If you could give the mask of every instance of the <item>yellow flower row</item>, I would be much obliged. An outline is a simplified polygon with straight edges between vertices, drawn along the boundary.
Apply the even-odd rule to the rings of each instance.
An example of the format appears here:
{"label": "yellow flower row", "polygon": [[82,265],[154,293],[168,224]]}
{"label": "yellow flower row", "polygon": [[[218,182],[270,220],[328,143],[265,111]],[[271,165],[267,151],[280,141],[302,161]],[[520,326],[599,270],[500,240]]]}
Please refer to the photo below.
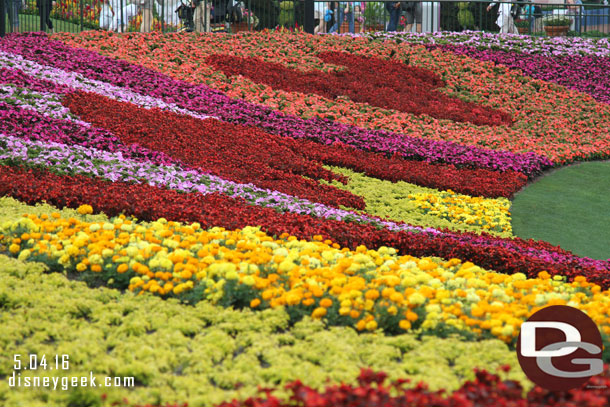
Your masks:
{"label": "yellow flower row", "polygon": [[47,216],[27,215],[17,222],[5,224],[0,231],[4,236],[1,240],[10,253],[20,258],[40,261],[124,283],[124,287],[140,294],[148,292],[163,296],[175,296],[186,301],[206,300],[220,305],[260,309],[285,306],[295,317],[306,315],[338,325],[353,325],[359,330],[375,330],[380,327],[389,332],[413,329],[434,332],[441,330],[465,331],[483,336],[493,335],[507,342],[513,342],[518,334],[521,323],[535,311],[546,305],[564,304],[576,307],[586,312],[606,334],[610,334],[610,293],[580,277],[570,284],[543,271],[537,279],[527,279],[523,274],[507,275],[484,270],[469,262],[463,263],[458,259],[418,258],[410,256],[398,256],[394,249],[382,247],[374,251],[362,246],[352,251],[317,237],[309,242],[285,235],[276,240],[253,226],[231,232],[218,227],[205,231],[197,224],[185,225],[160,219],[150,224],[137,224],[123,216],[104,223],[61,218],[58,213]]}
{"label": "yellow flower row", "polygon": [[474,197],[466,195],[458,194],[450,190],[436,193],[418,193],[410,194],[409,198],[415,201],[415,204],[426,214],[436,216],[450,221],[455,223],[479,226],[485,231],[505,232],[512,233],[511,219],[510,214],[510,201],[505,198],[493,198]]}

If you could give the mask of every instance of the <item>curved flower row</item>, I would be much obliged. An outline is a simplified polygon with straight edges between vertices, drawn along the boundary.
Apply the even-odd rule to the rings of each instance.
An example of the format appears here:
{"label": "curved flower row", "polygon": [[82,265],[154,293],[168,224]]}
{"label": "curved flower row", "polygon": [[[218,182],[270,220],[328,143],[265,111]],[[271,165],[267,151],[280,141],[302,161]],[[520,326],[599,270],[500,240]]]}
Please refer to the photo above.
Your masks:
{"label": "curved flower row", "polygon": [[[275,140],[310,160],[352,168],[380,178],[395,181],[404,180],[435,188],[451,189],[468,194],[495,197],[500,196],[509,197],[524,186],[527,180],[523,174],[512,171],[499,172],[480,169],[458,169],[451,165],[431,164],[420,161],[410,161],[395,157],[387,158],[380,154],[362,151],[340,143],[325,146],[306,140],[295,140],[288,138]],[[50,118],[69,120],[79,126],[67,126],[36,116],[31,116],[31,112],[12,112],[0,130],[10,134],[42,137],[41,130],[46,130],[52,137],[47,139],[68,142],[59,134],[76,132],[70,143],[89,145],[79,134],[84,131],[90,132],[91,138],[99,140],[95,143],[97,148],[104,148],[110,151],[122,151],[129,157],[141,159],[142,155],[153,157],[140,148],[134,157],[131,149],[125,149],[119,139],[110,134],[103,134],[106,130],[94,130],[89,123],[76,119],[69,109],[62,105],[60,94],[21,88],[30,77],[35,83],[35,78],[22,75],[17,81],[12,77],[6,77],[5,81],[11,85],[2,85],[1,90],[4,103],[35,111]],[[96,109],[101,109],[101,105],[109,109],[124,105],[137,119],[142,111],[101,97],[95,98]],[[153,159],[161,164],[176,162],[164,155]],[[69,99],[74,106],[74,98],[89,100],[93,96],[71,95]],[[14,120],[20,122],[19,131],[8,120]],[[30,126],[39,121],[44,122],[44,126]],[[75,106],[75,110],[83,112],[83,105]],[[110,120],[110,124],[116,126],[115,120]],[[44,86],[45,90],[54,90],[48,86]],[[68,93],[73,92],[68,89],[62,91]],[[144,127],[149,124],[145,120]],[[135,145],[140,146],[137,139]],[[114,142],[114,146],[107,144]]]}
{"label": "curved flower row", "polygon": [[534,78],[558,84],[577,91],[589,94],[598,101],[610,104],[610,78],[608,74],[610,70],[610,57],[582,56],[545,56],[526,54],[520,54],[503,50],[479,49],[470,46],[460,45],[428,45],[428,49],[439,49],[483,61],[488,61],[514,69],[521,70],[524,74]]}
{"label": "curved flower row", "polygon": [[[68,220],[56,214],[52,217],[31,215],[3,226],[4,243],[10,252],[21,260],[42,261],[55,268],[86,274],[104,283],[110,279],[117,288],[127,288],[137,293],[148,292],[164,296],[174,296],[191,303],[206,300],[223,306],[265,308],[286,307],[294,323],[307,314],[316,319],[324,319],[329,325],[352,325],[358,330],[373,331],[380,328],[389,333],[412,330],[434,335],[448,331],[469,332],[475,336],[493,336],[514,345],[522,322],[544,305],[570,305],[586,311],[607,338],[610,333],[610,291],[602,291],[598,285],[588,283],[584,277],[576,277],[572,283],[566,283],[564,278],[541,272],[538,278],[527,279],[523,274],[506,275],[484,270],[468,262],[396,255],[396,250],[381,246],[378,250],[368,250],[362,245],[353,252],[314,235],[314,241],[299,240],[286,234],[275,240],[256,228],[228,231],[218,228],[202,230],[200,224],[184,225],[162,219],[145,226],[120,217],[105,223]],[[79,208],[80,213],[91,213],[93,208],[86,205]]]}
{"label": "curved flower row", "polygon": [[83,204],[91,204],[96,212],[101,211],[112,216],[123,213],[133,215],[140,219],[153,220],[163,217],[175,221],[198,222],[205,228],[217,226],[233,229],[254,225],[261,226],[265,232],[278,235],[285,233],[306,239],[318,234],[343,246],[352,248],[364,244],[374,248],[384,246],[395,248],[402,254],[456,258],[504,273],[512,274],[520,272],[531,277],[546,269],[551,275],[564,275],[570,280],[577,276],[585,276],[588,280],[605,288],[610,285],[609,265],[607,261],[598,261],[579,257],[547,243],[497,238],[486,235],[428,232],[393,231],[368,224],[363,224],[328,219],[324,219],[290,213],[281,214],[272,209],[248,205],[241,199],[216,195],[186,194],[145,185],[102,181],[80,176],[60,176],[44,171],[36,171],[0,166],[0,195],[6,195],[31,203],[44,200],[57,206],[77,207]]}
{"label": "curved flower row", "polygon": [[[393,41],[375,41],[362,37],[317,36],[311,37],[295,34],[281,35],[266,33],[226,38],[221,36],[202,40],[197,37],[176,39],[171,36],[150,36],[141,42],[130,42],[128,38],[102,33],[88,33],[77,36],[60,36],[67,44],[94,50],[102,54],[141,64],[149,68],[192,83],[205,83],[232,97],[267,106],[272,109],[308,120],[319,118],[368,129],[374,134],[379,134],[379,129],[429,140],[444,140],[498,150],[523,153],[532,152],[549,158],[554,162],[581,160],[608,156],[610,149],[604,133],[598,130],[610,127],[610,107],[598,103],[588,95],[568,90],[553,84],[525,77],[521,73],[446,52],[428,51],[422,46],[414,46]],[[314,56],[318,52],[347,52],[358,55],[407,61],[411,65],[434,71],[447,83],[444,94],[508,112],[516,122],[512,127],[498,126],[492,128],[464,123],[446,122],[378,108],[342,99],[332,101],[321,99],[316,95],[306,95],[276,90],[241,77],[232,77],[229,82],[223,74],[204,63],[209,54],[225,54],[277,62],[304,71],[336,71],[338,67],[324,64]],[[404,153],[398,148],[404,141],[396,139],[396,134],[385,134],[398,147],[377,143],[370,148]],[[355,140],[336,133],[330,140],[341,139],[354,146]],[[270,133],[275,125],[265,122]],[[471,158],[480,163],[479,158]]]}
{"label": "curved flower row", "polygon": [[252,185],[235,183],[209,174],[203,174],[194,170],[185,170],[171,166],[160,166],[153,163],[137,161],[124,157],[119,153],[112,153],[97,149],[78,146],[69,146],[59,143],[23,140],[15,137],[2,135],[0,142],[0,164],[22,166],[30,168],[40,167],[57,174],[72,175],[81,175],[113,181],[141,183],[188,193],[194,192],[204,194],[220,193],[230,197],[242,198],[247,202],[258,206],[273,208],[279,212],[287,212],[310,215],[322,218],[343,220],[370,224],[376,227],[386,227],[391,230],[404,230],[438,232],[430,228],[424,229],[402,223],[398,223],[323,205],[274,191],[262,189]]}
{"label": "curved flower row", "polygon": [[600,57],[610,57],[610,41],[606,38],[595,39],[580,37],[539,37],[510,34],[500,34],[478,31],[467,31],[460,32],[409,33],[389,32],[366,33],[364,36],[376,39],[380,38],[404,41],[417,44],[444,45],[461,45],[475,47],[482,49],[502,49],[507,51],[547,56],[568,55],[590,55]]}
{"label": "curved flower row", "polygon": [[395,61],[365,57],[343,53],[322,52],[316,56],[326,63],[346,67],[344,71],[327,73],[318,71],[300,72],[294,69],[288,69],[281,64],[263,61],[250,57],[244,58],[217,54],[206,57],[206,63],[222,72],[228,77],[238,75],[244,76],[256,83],[263,83],[276,89],[307,94],[316,94],[332,100],[341,96],[347,96],[354,102],[420,115],[424,114],[439,119],[447,119],[459,122],[467,121],[479,125],[513,125],[510,115],[500,111],[447,96],[437,90],[446,85],[434,72]]}
{"label": "curved flower row", "polygon": [[453,223],[477,224],[485,231],[507,232],[511,234],[512,230],[509,208],[510,210],[510,201],[505,199],[501,200],[487,200],[480,198],[475,198],[468,196],[454,194],[453,191],[445,191],[438,193],[420,193],[410,194],[409,197],[415,201],[415,205],[421,209],[425,213],[448,219]]}
{"label": "curved flower row", "polygon": [[[406,158],[422,159],[431,162],[439,162],[497,170],[514,170],[530,176],[553,164],[549,160],[535,153],[516,154],[505,151],[496,151],[449,142],[428,140],[380,130],[367,130],[357,127],[337,123],[332,120],[319,118],[304,119],[274,111],[267,107],[232,99],[203,85],[194,85],[172,79],[144,67],[110,59],[86,50],[70,48],[57,41],[52,41],[43,35],[34,34],[10,38],[0,44],[0,49],[42,64],[76,72],[88,78],[122,86],[134,92],[148,95],[196,113],[215,116],[224,121],[259,127],[270,133],[300,139],[304,138],[327,144],[339,141],[361,149],[399,155]],[[44,52],[36,52],[40,47],[44,47]]]}
{"label": "curved flower row", "polygon": [[255,128],[220,122],[214,119],[201,120],[168,112],[143,109],[129,103],[119,102],[94,94],[72,93],[65,96],[63,102],[72,112],[93,125],[106,129],[116,135],[124,145],[136,144],[151,150],[161,152],[190,167],[238,182],[247,183],[336,207],[342,206],[365,209],[362,198],[328,185],[319,184],[315,179],[338,180],[345,182],[345,178],[324,169],[320,164],[307,159],[298,150],[303,147],[286,138],[272,135]]}
{"label": "curved flower row", "polygon": [[[502,365],[510,365],[513,369],[506,375],[528,389],[532,387],[519,368],[516,356],[503,342],[494,339],[475,342],[429,337],[417,339],[415,335],[405,334],[395,337],[357,332],[351,327],[335,327],[328,331],[321,321],[314,321],[307,317],[293,326],[288,325],[289,315],[281,308],[253,312],[247,309],[238,311],[202,302],[193,307],[149,295],[136,296],[101,286],[92,291],[84,283],[66,279],[61,273],[46,273],[44,263],[26,262],[0,255],[0,289],[4,308],[2,338],[5,348],[23,355],[41,349],[38,354],[70,354],[70,376],[128,376],[135,377],[136,387],[87,388],[85,392],[71,392],[71,403],[78,406],[97,405],[102,397],[108,405],[120,405],[125,397],[135,404],[169,405],[179,400],[210,406],[231,400],[257,396],[258,387],[280,386],[298,379],[314,389],[322,389],[329,383],[354,383],[362,367],[385,371],[391,380],[409,378],[415,383],[424,382],[433,390],[456,391],[465,381],[475,379],[473,367],[495,371]],[[65,391],[35,392],[23,387],[9,388],[4,379],[2,391],[4,405],[36,407],[66,405]],[[66,377],[65,373],[40,370],[21,371],[21,376],[39,376]],[[25,212],[51,213],[54,208],[18,205],[12,208]],[[9,378],[13,371],[13,361],[6,358],[0,365],[0,371]],[[279,389],[273,394],[283,400],[289,397]]]}

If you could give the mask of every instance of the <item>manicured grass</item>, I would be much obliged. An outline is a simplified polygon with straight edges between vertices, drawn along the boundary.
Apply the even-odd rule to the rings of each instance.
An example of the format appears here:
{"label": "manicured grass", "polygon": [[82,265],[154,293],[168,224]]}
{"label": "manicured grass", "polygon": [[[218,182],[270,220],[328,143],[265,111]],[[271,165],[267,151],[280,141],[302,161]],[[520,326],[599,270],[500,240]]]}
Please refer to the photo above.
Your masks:
{"label": "manicured grass", "polygon": [[610,258],[610,162],[591,162],[568,167],[556,171],[527,187],[515,197],[511,209],[514,235],[521,237],[547,241],[580,255],[603,260]]}

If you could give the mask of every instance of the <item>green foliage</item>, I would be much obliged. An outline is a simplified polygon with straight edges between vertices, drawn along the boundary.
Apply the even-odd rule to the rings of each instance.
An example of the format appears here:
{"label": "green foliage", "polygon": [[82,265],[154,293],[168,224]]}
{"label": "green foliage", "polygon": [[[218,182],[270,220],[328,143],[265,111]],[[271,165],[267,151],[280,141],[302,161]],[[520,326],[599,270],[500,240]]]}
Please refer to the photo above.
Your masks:
{"label": "green foliage", "polygon": [[188,400],[189,405],[209,406],[235,398],[244,398],[255,394],[258,386],[280,385],[299,378],[312,387],[322,388],[327,380],[354,383],[361,367],[387,371],[392,379],[408,377],[415,382],[425,381],[434,389],[455,389],[465,380],[473,378],[473,366],[479,366],[494,371],[504,363],[514,367],[510,376],[527,384],[518,366],[515,353],[499,340],[464,342],[454,338],[423,337],[420,341],[413,335],[385,336],[379,333],[359,334],[352,328],[340,327],[325,328],[324,323],[306,318],[289,328],[289,315],[282,309],[259,311],[225,309],[202,302],[193,307],[150,296],[137,296],[105,288],[89,289],[83,283],[69,280],[61,274],[46,274],[44,266],[0,256],[0,298],[11,306],[0,314],[0,345],[3,350],[0,358],[0,399],[7,405],[38,407],[53,405],[96,406],[96,397],[101,397],[102,389],[74,389],[69,392],[8,388],[7,377],[13,373],[13,354],[36,353],[42,355],[69,354],[70,371],[31,371],[26,375],[55,376],[83,376],[92,371],[96,377],[115,376],[134,376],[137,383],[134,388],[104,388],[111,402],[126,397],[136,403],[169,403]]}

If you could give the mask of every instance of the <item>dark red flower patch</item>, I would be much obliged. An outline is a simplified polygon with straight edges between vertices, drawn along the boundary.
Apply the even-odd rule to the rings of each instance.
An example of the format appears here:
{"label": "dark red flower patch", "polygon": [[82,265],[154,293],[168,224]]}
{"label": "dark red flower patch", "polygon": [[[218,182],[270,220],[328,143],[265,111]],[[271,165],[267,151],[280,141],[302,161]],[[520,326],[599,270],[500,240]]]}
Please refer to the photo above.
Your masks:
{"label": "dark red flower patch", "polygon": [[[607,406],[610,399],[610,379],[606,365],[605,373],[594,377],[582,387],[565,391],[552,392],[536,386],[524,395],[524,390],[519,382],[512,380],[502,380],[499,375],[490,373],[484,370],[475,369],[475,379],[466,382],[455,392],[448,394],[443,390],[431,392],[425,383],[420,383],[413,387],[408,388],[409,379],[400,379],[386,384],[387,374],[369,369],[362,369],[357,381],[357,385],[345,384],[330,384],[320,391],[304,385],[300,380],[289,383],[284,387],[289,391],[288,401],[278,398],[272,394],[277,389],[273,388],[260,389],[260,393],[265,393],[264,397],[251,397],[245,400],[234,400],[220,404],[218,407],[375,407],[596,407]],[[126,400],[111,405],[119,407],[186,407],[188,404],[147,405],[131,404]]]}
{"label": "dark red flower patch", "polygon": [[95,94],[76,92],[65,96],[63,104],[84,120],[112,132],[126,145],[137,144],[153,150],[162,152],[195,168],[241,183],[252,183],[260,187],[278,191],[336,207],[340,205],[361,209],[365,208],[364,200],[352,193],[305,178],[300,175],[316,179],[345,181],[345,177],[337,175],[304,157],[295,150],[290,149],[286,138],[269,134],[255,128],[221,122],[215,119],[204,120],[155,109],[145,109],[129,103],[120,102]]}
{"label": "dark red flower patch", "polygon": [[292,142],[303,144],[303,154],[311,160],[319,161],[329,165],[334,165],[349,168],[366,174],[372,177],[393,181],[404,181],[419,185],[443,190],[450,189],[457,192],[474,196],[497,197],[510,197],[527,184],[527,176],[519,172],[510,170],[501,172],[483,169],[476,169],[458,168],[450,164],[441,164],[407,160],[396,154],[389,158],[377,153],[363,151],[341,143],[336,143],[322,148],[314,142],[302,140]]}
{"label": "dark red flower patch", "polygon": [[220,194],[204,195],[195,193],[187,194],[142,184],[103,181],[82,176],[61,176],[45,171],[0,166],[0,196],[10,196],[30,204],[45,201],[57,206],[76,208],[83,204],[91,204],[95,211],[114,216],[123,213],[150,221],[163,217],[169,220],[188,222],[198,222],[205,228],[219,226],[234,230],[248,226],[258,226],[271,235],[286,233],[305,239],[310,239],[317,234],[336,242],[342,246],[354,249],[360,244],[374,249],[381,246],[394,247],[402,254],[418,256],[435,256],[470,261],[482,267],[509,274],[521,272],[532,278],[544,269],[552,275],[558,274],[567,276],[569,280],[581,275],[605,288],[610,287],[610,274],[607,270],[584,264],[582,259],[557,247],[540,252],[536,243],[519,239],[507,239],[493,238],[487,235],[448,233],[440,235],[430,233],[398,232],[377,228],[373,225],[325,219],[291,213],[280,213],[270,208],[249,205],[242,199],[231,198]]}
{"label": "dark red flower patch", "polygon": [[460,122],[469,122],[479,125],[512,125],[513,121],[508,113],[444,95],[436,89],[446,85],[437,75],[426,69],[411,66],[398,61],[372,58],[345,53],[328,52],[317,55],[324,62],[347,67],[344,71],[333,73],[326,73],[318,71],[302,72],[287,68],[281,64],[263,61],[252,57],[240,57],[225,55],[210,55],[205,62],[227,75],[242,75],[257,83],[263,83],[274,88],[292,92],[312,93],[331,99],[341,96],[348,96],[353,102],[366,103],[378,107],[416,114],[425,114],[438,119],[447,119]]}
{"label": "dark red flower patch", "polygon": [[165,153],[190,165],[239,182],[251,182],[261,187],[273,189],[335,206],[337,201],[346,206],[358,207],[359,203],[346,204],[350,197],[348,193],[297,176],[303,175],[316,179],[336,179],[343,182],[344,178],[322,168],[320,163],[347,167],[371,176],[392,181],[400,180],[438,189],[449,189],[470,195],[492,197],[510,197],[527,183],[526,175],[513,171],[500,172],[482,169],[457,168],[450,164],[435,164],[419,161],[406,160],[398,155],[389,158],[380,153],[366,152],[342,143],[324,145],[305,139],[299,140],[270,134],[256,128],[219,122],[211,119],[204,121],[171,113],[143,109],[128,103],[119,102],[97,95],[77,92],[67,95],[63,103],[82,118],[102,128],[109,129],[127,145],[136,144]]}

